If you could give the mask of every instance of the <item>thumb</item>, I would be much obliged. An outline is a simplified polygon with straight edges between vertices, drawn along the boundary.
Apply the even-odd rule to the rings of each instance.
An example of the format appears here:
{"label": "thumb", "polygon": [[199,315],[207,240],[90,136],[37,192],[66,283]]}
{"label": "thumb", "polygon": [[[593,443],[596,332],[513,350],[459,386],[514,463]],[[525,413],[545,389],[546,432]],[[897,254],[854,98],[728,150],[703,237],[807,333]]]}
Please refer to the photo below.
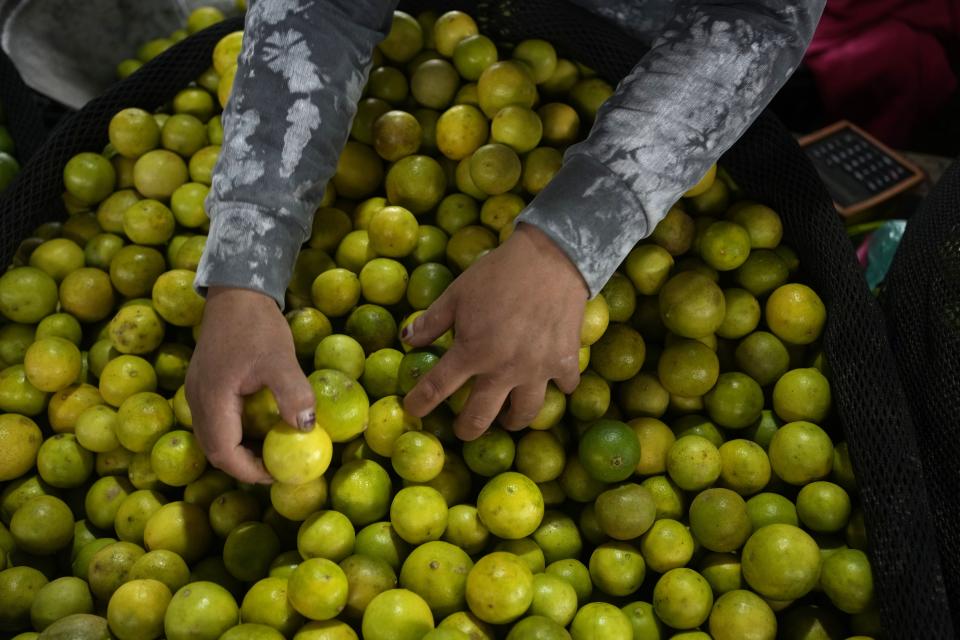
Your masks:
{"label": "thumb", "polygon": [[285,422],[304,431],[310,431],[314,426],[316,421],[315,402],[315,395],[310,384],[304,375],[297,361],[292,357],[282,358],[275,365],[265,372],[266,378],[264,382],[274,394],[281,416]]}
{"label": "thumb", "polygon": [[404,328],[401,334],[401,340],[413,347],[424,347],[430,344],[452,327],[455,318],[456,306],[454,294],[449,291],[443,294],[420,316]]}

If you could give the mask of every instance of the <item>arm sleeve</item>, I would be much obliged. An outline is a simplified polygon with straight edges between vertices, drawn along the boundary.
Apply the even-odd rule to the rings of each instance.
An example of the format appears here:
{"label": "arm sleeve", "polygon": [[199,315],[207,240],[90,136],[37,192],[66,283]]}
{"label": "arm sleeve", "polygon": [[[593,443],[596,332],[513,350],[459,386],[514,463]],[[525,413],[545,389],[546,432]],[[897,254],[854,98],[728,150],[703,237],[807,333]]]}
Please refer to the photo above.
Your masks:
{"label": "arm sleeve", "polygon": [[206,204],[211,221],[207,244],[194,283],[200,294],[213,285],[242,287],[267,293],[283,307],[284,295],[300,246],[309,236],[313,214],[335,169],[368,74],[373,48],[388,32],[396,0],[257,0],[247,13],[243,45],[231,97],[223,115],[224,140]]}
{"label": "arm sleeve", "polygon": [[826,0],[684,1],[651,48],[602,107],[587,139],[567,149],[561,170],[518,219],[541,229],[557,243],[578,267],[593,296],[597,294],[636,242],[650,234],[669,209],[746,130],[799,65]]}

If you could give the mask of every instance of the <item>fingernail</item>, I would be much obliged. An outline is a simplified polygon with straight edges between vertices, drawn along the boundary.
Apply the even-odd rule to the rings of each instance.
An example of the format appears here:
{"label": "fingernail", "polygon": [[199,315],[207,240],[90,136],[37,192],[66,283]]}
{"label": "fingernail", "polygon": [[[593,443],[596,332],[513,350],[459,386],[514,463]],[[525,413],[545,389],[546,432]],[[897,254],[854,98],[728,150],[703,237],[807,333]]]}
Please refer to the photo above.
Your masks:
{"label": "fingernail", "polygon": [[297,417],[297,423],[300,430],[306,431],[312,429],[315,424],[316,418],[314,409],[307,409],[299,413]]}
{"label": "fingernail", "polygon": [[412,337],[413,333],[411,325],[407,325],[402,329],[401,334],[401,339],[405,341]]}

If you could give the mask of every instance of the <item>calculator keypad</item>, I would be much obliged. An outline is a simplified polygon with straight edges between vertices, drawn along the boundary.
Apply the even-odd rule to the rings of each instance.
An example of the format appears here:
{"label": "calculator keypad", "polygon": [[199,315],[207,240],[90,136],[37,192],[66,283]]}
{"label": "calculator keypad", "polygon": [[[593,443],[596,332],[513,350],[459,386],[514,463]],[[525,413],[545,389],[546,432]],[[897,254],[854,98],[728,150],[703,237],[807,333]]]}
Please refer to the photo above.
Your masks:
{"label": "calculator keypad", "polygon": [[914,173],[852,130],[839,131],[806,146],[805,150],[819,172],[832,196],[842,206],[849,206],[873,197],[912,177]]}

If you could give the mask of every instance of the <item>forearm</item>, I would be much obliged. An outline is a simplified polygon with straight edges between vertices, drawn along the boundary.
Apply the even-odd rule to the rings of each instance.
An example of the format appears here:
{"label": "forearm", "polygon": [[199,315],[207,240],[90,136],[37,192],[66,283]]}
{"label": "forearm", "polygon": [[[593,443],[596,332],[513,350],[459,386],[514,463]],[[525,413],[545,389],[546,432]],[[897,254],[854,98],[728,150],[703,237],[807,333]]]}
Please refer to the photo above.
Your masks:
{"label": "forearm", "polygon": [[318,0],[300,5],[276,0],[258,0],[247,13],[243,46],[231,98],[223,114],[224,141],[206,205],[211,221],[207,246],[197,272],[196,287],[202,292],[212,285],[243,287],[264,292],[281,304],[299,248],[309,235],[313,214],[335,169],[338,157],[345,143],[369,68],[372,49],[388,31],[395,0]]}
{"label": "forearm", "polygon": [[613,96],[603,105],[588,138],[568,150],[560,173],[523,214],[521,220],[538,226],[562,247],[580,270],[593,295],[597,293],[637,241],[649,235],[671,207],[742,134],[764,108],[799,64],[823,7],[823,0],[787,3],[774,0],[759,0],[752,2],[686,2],[645,57],[621,83]]}

